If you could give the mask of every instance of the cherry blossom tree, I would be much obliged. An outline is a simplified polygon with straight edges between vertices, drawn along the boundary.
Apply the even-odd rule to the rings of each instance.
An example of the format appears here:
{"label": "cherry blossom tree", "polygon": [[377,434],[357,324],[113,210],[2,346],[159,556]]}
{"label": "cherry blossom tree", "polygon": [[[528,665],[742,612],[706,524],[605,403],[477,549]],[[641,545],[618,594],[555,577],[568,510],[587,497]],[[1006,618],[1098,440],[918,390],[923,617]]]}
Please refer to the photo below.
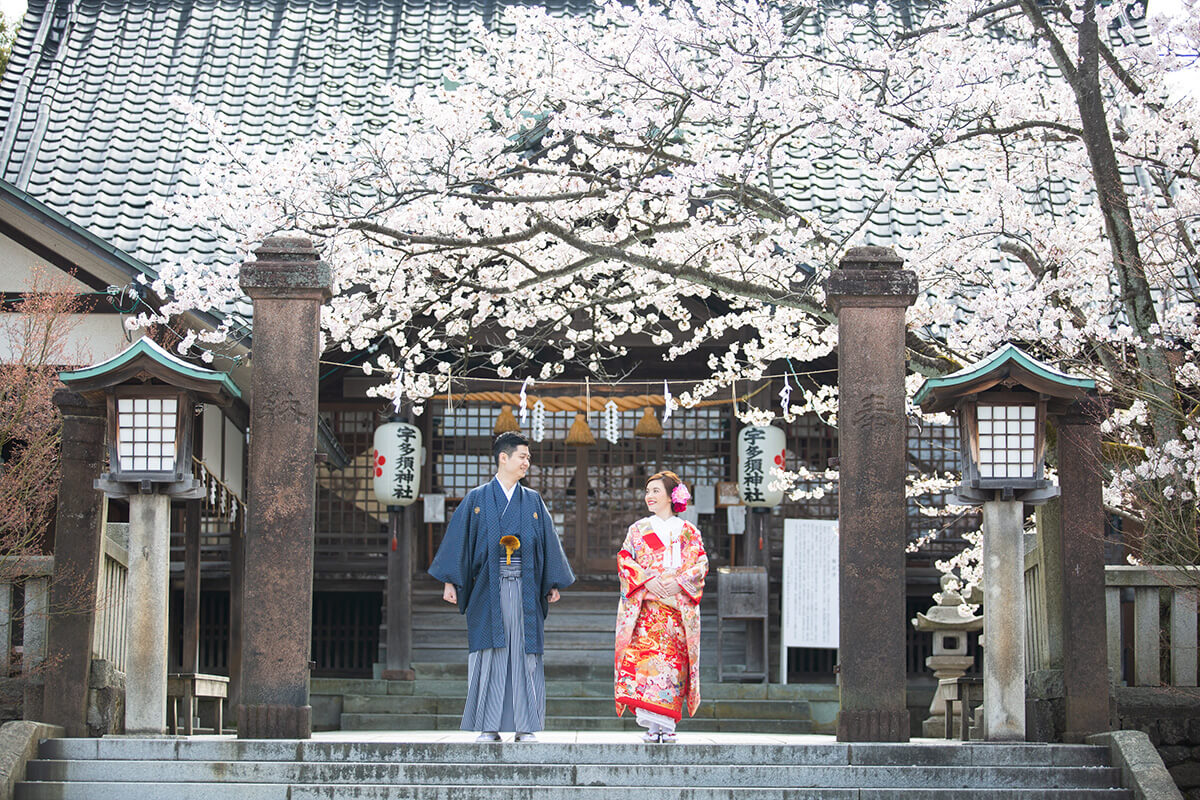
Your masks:
{"label": "cherry blossom tree", "polygon": [[[373,131],[334,119],[317,135],[282,147],[246,143],[215,114],[193,106],[214,155],[167,210],[176,220],[230,242],[231,254],[165,266],[156,288],[174,293],[164,313],[236,302],[238,261],[271,232],[303,231],[317,238],[335,274],[335,297],[322,316],[327,346],[374,353],[363,368],[390,376],[384,396],[423,401],[455,376],[482,369],[501,376],[552,378],[574,360],[604,378],[624,354],[628,335],[641,336],[674,360],[707,351],[707,379],[679,398],[685,406],[739,380],[760,378],[785,359],[805,363],[833,352],[835,320],[825,306],[821,282],[849,244],[893,244],[918,274],[923,292],[907,317],[912,380],[951,371],[1009,340],[1073,371],[1095,377],[1123,408],[1106,421],[1113,466],[1109,508],[1144,526],[1160,557],[1195,559],[1195,503],[1200,477],[1200,323],[1197,319],[1200,116],[1193,98],[1170,91],[1169,75],[1191,70],[1200,39],[1200,3],[1190,0],[1175,19],[1146,22],[1145,6],[1049,0],[949,0],[934,5],[696,0],[661,4],[602,2],[591,15],[562,17],[527,8],[507,10],[495,28],[473,27],[470,56],[438,83],[390,93],[395,122]],[[833,418],[837,394],[801,386],[796,407]],[[214,346],[226,332],[188,336],[180,346]]]}
{"label": "cherry blossom tree", "polygon": [[45,538],[53,517],[58,488],[60,415],[53,401],[54,389],[62,387],[57,376],[58,370],[81,363],[78,354],[70,352],[69,336],[81,319],[79,297],[61,280],[56,280],[40,269],[34,273],[31,291],[0,315],[0,340],[6,353],[0,374],[0,575],[23,556],[47,553]]}

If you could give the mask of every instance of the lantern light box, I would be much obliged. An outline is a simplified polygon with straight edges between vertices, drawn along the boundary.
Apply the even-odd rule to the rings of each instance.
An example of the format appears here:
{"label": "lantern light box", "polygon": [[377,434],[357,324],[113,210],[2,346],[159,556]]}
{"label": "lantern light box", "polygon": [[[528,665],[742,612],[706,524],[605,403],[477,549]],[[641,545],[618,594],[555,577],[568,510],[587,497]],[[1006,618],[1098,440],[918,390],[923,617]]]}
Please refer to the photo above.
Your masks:
{"label": "lantern light box", "polygon": [[178,498],[203,496],[203,488],[193,476],[192,454],[194,410],[203,402],[227,408],[241,400],[241,393],[228,375],[188,363],[144,337],[114,357],[87,368],[59,373],[64,384],[90,401],[107,405],[109,471],[97,479],[97,486],[114,498],[157,488]]}
{"label": "lantern light box", "polygon": [[958,413],[963,483],[956,491],[958,502],[981,503],[991,498],[993,491],[1008,499],[1020,491],[1026,503],[1040,503],[1057,494],[1057,487],[1045,477],[1045,432],[1048,415],[1063,412],[1071,403],[1095,392],[1094,380],[1069,375],[1035,359],[1010,343],[979,362],[947,376],[926,380],[913,399],[926,413],[952,411]]}

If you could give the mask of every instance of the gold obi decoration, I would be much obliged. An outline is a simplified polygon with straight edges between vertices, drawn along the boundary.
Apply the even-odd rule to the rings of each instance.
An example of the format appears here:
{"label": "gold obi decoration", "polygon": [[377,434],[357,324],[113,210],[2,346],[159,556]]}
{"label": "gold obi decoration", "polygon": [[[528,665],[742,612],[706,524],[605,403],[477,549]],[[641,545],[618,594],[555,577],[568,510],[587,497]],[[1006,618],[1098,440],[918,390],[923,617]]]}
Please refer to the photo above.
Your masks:
{"label": "gold obi decoration", "polygon": [[500,544],[505,548],[506,554],[506,565],[511,565],[511,557],[514,551],[519,550],[520,546],[520,541],[516,536],[510,535],[505,535],[500,540]]}

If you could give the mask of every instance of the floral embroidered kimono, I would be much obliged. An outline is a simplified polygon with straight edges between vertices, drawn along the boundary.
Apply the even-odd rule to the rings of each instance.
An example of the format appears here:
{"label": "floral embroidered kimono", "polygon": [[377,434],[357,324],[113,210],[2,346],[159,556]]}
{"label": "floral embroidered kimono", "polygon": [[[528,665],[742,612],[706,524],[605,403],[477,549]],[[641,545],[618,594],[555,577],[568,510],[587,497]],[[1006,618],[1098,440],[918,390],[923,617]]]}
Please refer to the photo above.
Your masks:
{"label": "floral embroidered kimono", "polygon": [[[699,681],[700,604],[708,563],[698,528],[675,517],[665,521],[653,516],[640,520],[631,526],[617,560],[621,591],[616,628],[615,665],[615,699],[618,716],[628,707],[637,710],[639,722],[649,728],[653,722],[670,731],[681,718],[685,702],[689,715],[694,715],[700,702]],[[672,597],[658,598],[643,586],[654,577],[675,577],[682,591]]]}

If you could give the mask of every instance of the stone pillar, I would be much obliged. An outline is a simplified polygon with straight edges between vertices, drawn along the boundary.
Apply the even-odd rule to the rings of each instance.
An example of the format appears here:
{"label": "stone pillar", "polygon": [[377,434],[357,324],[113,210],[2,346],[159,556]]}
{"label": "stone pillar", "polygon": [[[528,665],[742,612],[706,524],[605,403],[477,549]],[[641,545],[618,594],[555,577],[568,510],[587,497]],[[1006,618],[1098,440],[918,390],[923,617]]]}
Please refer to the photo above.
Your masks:
{"label": "stone pillar", "polygon": [[1109,686],[1107,662],[1105,618],[1104,515],[1102,502],[1101,442],[1099,424],[1104,412],[1097,401],[1075,403],[1070,412],[1058,418],[1058,459],[1061,517],[1060,551],[1057,555],[1062,565],[1062,588],[1063,676],[1065,692],[1065,742],[1082,742],[1086,736],[1109,730]]}
{"label": "stone pillar", "polygon": [[170,499],[166,494],[130,494],[129,559],[126,589],[126,698],[125,731],[129,734],[164,734],[166,725],[166,693],[167,685]]}
{"label": "stone pillar", "polygon": [[902,261],[890,248],[862,247],[850,249],[828,281],[827,299],[838,316],[839,431],[840,633],[839,659],[841,680],[837,735],[838,741],[908,742],[911,727],[906,701],[905,625],[906,461],[907,422],[905,412],[905,309],[914,301],[918,286],[914,273],[901,269]]}
{"label": "stone pillar", "polygon": [[248,507],[244,546],[243,635],[238,732],[240,738],[310,738],[312,730],[309,684],[311,637],[316,427],[320,305],[330,297],[330,273],[307,238],[270,238],[256,251],[257,261],[243,263],[239,283],[253,301],[254,317]]}
{"label": "stone pillar", "polygon": [[56,535],[53,578],[50,589],[50,615],[48,635],[48,653],[54,668],[46,674],[43,722],[63,726],[68,737],[87,736],[87,696],[97,602],[97,580],[103,548],[103,494],[92,485],[103,469],[106,453],[106,411],[102,405],[89,405],[78,395],[67,390],[58,390],[53,398],[62,415],[60,476],[56,515]]}
{"label": "stone pillar", "polygon": [[1015,500],[987,500],[983,505],[983,539],[984,643],[984,739],[991,741],[1024,741],[1026,729],[1025,688],[1025,627],[1023,501]]}

